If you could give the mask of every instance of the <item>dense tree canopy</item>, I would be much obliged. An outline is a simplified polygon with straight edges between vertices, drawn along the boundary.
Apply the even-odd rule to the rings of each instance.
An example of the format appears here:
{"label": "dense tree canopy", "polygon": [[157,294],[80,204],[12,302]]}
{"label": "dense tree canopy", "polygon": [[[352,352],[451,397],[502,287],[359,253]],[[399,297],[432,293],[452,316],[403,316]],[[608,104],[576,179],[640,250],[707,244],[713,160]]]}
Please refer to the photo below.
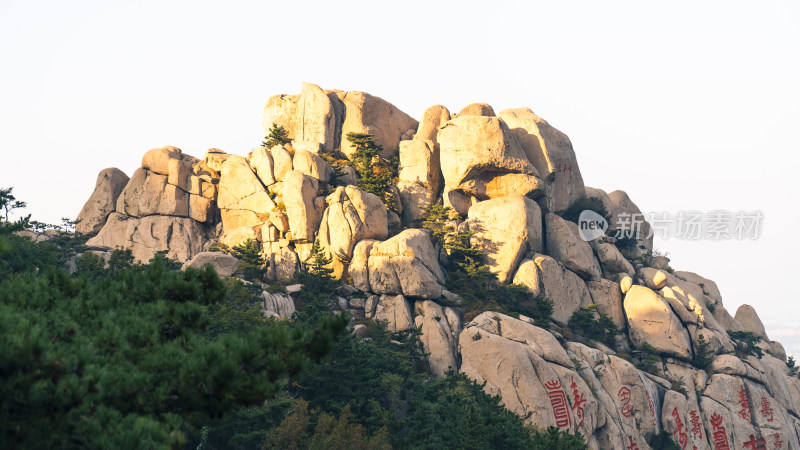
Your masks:
{"label": "dense tree canopy", "polygon": [[[313,327],[263,321],[253,308],[237,311],[246,320],[230,320],[230,308],[219,307],[229,303],[253,303],[250,291],[228,289],[212,269],[177,271],[168,269],[168,262],[159,257],[147,265],[132,265],[105,271],[98,265],[81,261],[81,271],[75,276],[48,265],[39,271],[37,252],[32,250],[27,268],[22,260],[3,265],[0,286],[0,408],[0,441],[19,447],[54,447],[87,446],[91,448],[130,447],[132,442],[143,448],[179,446],[200,425],[234,408],[259,404],[280,391],[288,380],[328,353],[347,322],[346,316],[328,316]],[[11,236],[11,243],[32,246],[19,237]],[[13,248],[0,256],[5,264],[7,256],[18,254]],[[46,256],[50,247],[41,246]]]}

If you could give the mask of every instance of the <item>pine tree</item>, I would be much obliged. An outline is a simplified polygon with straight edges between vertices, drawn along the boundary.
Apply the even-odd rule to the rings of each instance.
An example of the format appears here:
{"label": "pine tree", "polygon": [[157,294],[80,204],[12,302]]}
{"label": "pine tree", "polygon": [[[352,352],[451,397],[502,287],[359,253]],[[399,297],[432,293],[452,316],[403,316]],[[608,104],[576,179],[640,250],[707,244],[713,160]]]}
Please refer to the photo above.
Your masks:
{"label": "pine tree", "polygon": [[234,256],[239,259],[240,263],[239,269],[246,279],[253,281],[263,281],[264,275],[268,266],[268,262],[266,262],[261,252],[261,248],[257,240],[248,239],[248,240],[233,247],[230,252]]}
{"label": "pine tree", "polygon": [[286,130],[281,126],[273,122],[268,134],[265,138],[261,145],[269,149],[276,145],[282,145],[290,143],[291,139],[288,138]]}
{"label": "pine tree", "polygon": [[373,136],[369,134],[349,132],[345,137],[354,145],[355,150],[351,157],[351,163],[358,175],[358,187],[364,191],[374,194],[381,198],[387,208],[397,210],[397,201],[392,187],[398,175],[398,161],[396,157],[386,159],[380,156],[384,148],[375,142]]}

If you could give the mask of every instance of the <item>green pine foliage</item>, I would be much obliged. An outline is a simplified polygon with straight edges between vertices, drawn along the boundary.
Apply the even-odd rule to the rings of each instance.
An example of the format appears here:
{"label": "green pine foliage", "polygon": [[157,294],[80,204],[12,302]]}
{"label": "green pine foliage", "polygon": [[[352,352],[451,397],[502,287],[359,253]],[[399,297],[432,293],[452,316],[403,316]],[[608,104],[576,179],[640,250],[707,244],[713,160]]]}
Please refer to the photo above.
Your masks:
{"label": "green pine foliage", "polygon": [[796,362],[793,356],[789,355],[787,359],[786,364],[789,371],[790,376],[796,376],[798,373],[798,367],[796,366]]}
{"label": "green pine foliage", "polygon": [[704,369],[709,366],[712,361],[714,357],[714,353],[710,349],[710,343],[706,341],[705,337],[702,333],[698,333],[698,341],[693,361],[694,366],[700,369]]}
{"label": "green pine foliage", "polygon": [[458,294],[468,302],[461,307],[465,310],[464,320],[469,321],[483,311],[497,311],[517,317],[522,314],[532,318],[538,326],[545,326],[549,324],[549,317],[552,313],[552,302],[540,295],[535,297],[524,286],[499,284],[497,278],[481,260],[482,253],[471,247],[469,239],[473,233],[460,231],[455,226],[456,213],[449,207],[445,207],[440,204],[434,204],[424,210],[426,214],[421,225],[430,231],[434,243],[444,248],[448,255],[448,263],[445,267],[448,278],[448,289]]}
{"label": "green pine foliage", "polygon": [[655,435],[650,439],[648,443],[653,450],[681,450],[681,446],[673,440],[673,435],[666,431],[662,430],[660,433]]}
{"label": "green pine foliage", "polygon": [[369,134],[349,132],[346,136],[347,140],[353,144],[355,150],[351,157],[351,165],[358,174],[358,187],[366,192],[374,194],[382,199],[387,208],[397,211],[397,201],[392,187],[396,182],[398,174],[399,161],[396,156],[388,159],[379,156],[384,148],[375,142],[373,136]]}
{"label": "green pine foliage", "polygon": [[298,273],[298,281],[303,285],[303,289],[298,293],[296,300],[297,311],[295,317],[298,321],[311,324],[316,324],[325,317],[329,316],[334,302],[333,293],[338,282],[332,277],[333,269],[330,268],[331,258],[323,251],[317,239],[313,244],[310,256],[306,266],[306,270]]}
{"label": "green pine foliage", "polygon": [[743,359],[749,356],[755,356],[760,359],[763,355],[763,350],[758,345],[760,338],[755,336],[753,332],[739,331],[733,331],[727,330],[729,337],[733,340],[735,347],[735,352],[738,357]]}
{"label": "green pine foliage", "polygon": [[573,313],[568,322],[568,327],[573,331],[586,337],[602,342],[611,348],[615,348],[615,337],[621,333],[610,317],[603,313],[598,313],[596,304],[592,304],[587,307],[581,307]]}
{"label": "green pine foliage", "polygon": [[180,447],[205,423],[238,407],[259,404],[276,393],[293,377],[329,352],[348,320],[338,315],[324,318],[315,328],[301,324],[291,327],[261,320],[245,307],[232,316],[221,307],[228,301],[241,301],[241,293],[234,295],[212,270],[171,271],[167,260],[157,257],[148,265],[130,264],[125,253],[117,253],[116,270],[101,269],[97,260],[83,263],[77,275],[68,275],[62,268],[38,264],[53,252],[47,245],[14,240],[24,246],[32,262],[26,267],[8,262],[6,256],[18,253],[16,248],[3,253],[0,280],[0,428],[0,443],[19,448],[55,448],[85,446],[91,448],[128,448],[133,441],[143,448]]}
{"label": "green pine foliage", "polygon": [[269,131],[263,142],[262,141],[262,146],[268,149],[272,148],[276,145],[284,145],[289,143],[292,141],[288,137],[286,130],[281,126],[273,122]]}
{"label": "green pine foliage", "polygon": [[262,282],[268,266],[268,262],[264,259],[259,242],[251,239],[249,239],[233,247],[229,252],[240,261],[239,270],[246,280]]}
{"label": "green pine foliage", "polygon": [[2,209],[4,214],[4,221],[9,223],[9,215],[16,209],[21,209],[27,207],[26,202],[18,200],[16,198],[13,194],[13,186],[8,188],[0,188],[0,209]]}

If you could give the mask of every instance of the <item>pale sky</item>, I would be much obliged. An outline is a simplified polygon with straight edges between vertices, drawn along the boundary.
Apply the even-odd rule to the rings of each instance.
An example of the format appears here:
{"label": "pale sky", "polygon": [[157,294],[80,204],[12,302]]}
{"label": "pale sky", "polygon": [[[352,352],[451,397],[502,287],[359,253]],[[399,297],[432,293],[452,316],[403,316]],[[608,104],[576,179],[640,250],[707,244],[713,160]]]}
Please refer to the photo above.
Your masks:
{"label": "pale sky", "polygon": [[800,253],[795,226],[800,220],[797,207],[800,115],[800,4],[791,1],[725,2],[502,2],[212,2],[0,1],[0,187],[13,186],[36,220],[56,223],[62,217],[75,217],[92,192],[98,171],[115,166],[131,175],[148,149],[172,144],[200,158],[210,146],[243,155],[262,142],[262,107],[271,94],[298,93],[304,80],[328,89],[361,90],[383,98],[418,119],[429,105],[443,104],[453,112],[472,102],[487,102],[497,110],[527,106],[571,137],[586,186],[625,190],[643,211],[716,210],[758,210],[764,213],[763,234],[757,241],[706,241],[656,240],[656,248],[669,252],[674,269],[694,271],[717,282],[731,315],[742,302],[755,306],[771,338],[781,341],[792,354],[800,355],[800,303],[792,282]]}

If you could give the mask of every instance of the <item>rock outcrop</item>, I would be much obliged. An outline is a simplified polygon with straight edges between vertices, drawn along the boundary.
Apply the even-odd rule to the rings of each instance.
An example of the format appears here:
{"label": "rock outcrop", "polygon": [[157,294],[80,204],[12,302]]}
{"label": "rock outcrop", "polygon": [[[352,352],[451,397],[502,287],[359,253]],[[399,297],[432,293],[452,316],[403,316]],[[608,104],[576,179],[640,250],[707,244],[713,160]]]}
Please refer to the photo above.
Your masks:
{"label": "rock outcrop", "polygon": [[470,209],[466,227],[473,234],[470,240],[473,247],[479,249],[485,254],[490,270],[497,275],[501,283],[509,283],[524,254],[529,251],[539,251],[542,246],[542,229],[541,214],[538,206],[534,201],[519,195],[512,195],[478,203]]}
{"label": "rock outcrop", "polygon": [[[438,137],[441,164],[444,181],[444,197],[445,205],[453,206],[460,214],[465,215],[471,205],[470,201],[464,202],[459,197],[471,197],[481,200],[512,194],[526,195],[537,198],[543,191],[537,170],[529,160],[505,123],[497,117],[473,116],[468,115],[457,117],[449,121],[439,130]],[[507,189],[503,189],[504,183],[492,184],[495,179],[509,174],[517,175],[514,183]]]}
{"label": "rock outcrop", "polygon": [[536,167],[539,177],[546,182],[546,194],[542,205],[544,210],[548,212],[563,212],[574,202],[585,196],[584,184],[573,147],[568,137],[535,114],[529,108],[518,108],[501,111],[498,115],[506,123],[524,151],[529,161]]}
{"label": "rock outcrop", "polygon": [[[283,126],[291,142],[254,149],[245,157],[210,148],[201,161],[172,146],[147,151],[130,179],[114,168],[101,171],[93,193],[79,217],[78,231],[97,234],[86,243],[106,259],[114,248],[130,249],[137,260],[146,262],[159,252],[184,263],[184,268],[212,266],[221,276],[239,276],[237,258],[208,249],[213,244],[235,246],[252,239],[268,264],[263,282],[296,283],[317,241],[341,282],[330,299],[354,318],[383,321],[392,332],[417,328],[431,375],[442,377],[452,368],[483,384],[486,392],[500,396],[504,406],[537,427],[551,426],[582,434],[591,448],[645,448],[664,430],[683,448],[800,448],[800,381],[787,365],[784,346],[770,339],[754,308],[743,304],[733,317],[726,309],[717,283],[697,274],[671,269],[667,257],[652,253],[651,226],[625,192],[585,187],[570,139],[525,107],[496,112],[487,104],[473,103],[454,116],[442,105],[430,106],[419,123],[386,101],[362,92],[327,91],[306,83],[299,95],[271,97],[265,108],[264,127]],[[398,181],[387,189],[399,195],[402,208],[390,212],[379,196],[360,190],[352,167],[338,167],[353,150],[345,138],[348,132],[373,134],[387,156],[399,153]],[[521,285],[531,295],[519,301],[486,297],[511,314],[528,311],[515,317],[477,307],[482,300],[456,284],[454,242],[481,251],[483,261],[500,283]],[[602,206],[609,229],[587,242],[581,237],[571,206]],[[289,318],[296,310],[291,294],[262,292],[264,317]],[[458,215],[434,232],[417,228],[427,207],[437,204],[453,207]],[[546,298],[553,302],[550,324],[529,306]],[[16,234],[40,241],[56,236],[26,230]],[[364,325],[358,324],[353,334],[366,336]],[[447,231],[461,235],[453,241],[441,235]],[[303,287],[294,283],[286,289],[294,293]],[[506,286],[511,291],[525,297],[523,289]],[[597,329],[604,328],[610,335],[598,337]]]}
{"label": "rock outcrop", "polygon": [[436,299],[441,297],[445,282],[444,275],[439,265],[437,254],[426,231],[414,229],[408,229],[383,242],[369,241],[362,241],[353,258],[350,270],[355,285],[364,290],[380,294],[400,294],[413,298]]}
{"label": "rock outcrop", "polygon": [[117,199],[125,186],[128,182],[129,178],[125,173],[118,169],[114,168],[109,168],[101,171],[98,175],[93,193],[91,195],[77,217],[76,231],[85,234],[93,234],[98,232],[105,223],[109,215],[115,210]]}
{"label": "rock outcrop", "polygon": [[182,266],[182,270],[189,268],[203,269],[206,265],[210,265],[220,277],[224,277],[231,276],[236,273],[239,266],[239,260],[234,256],[221,252],[202,252],[195,255]]}

